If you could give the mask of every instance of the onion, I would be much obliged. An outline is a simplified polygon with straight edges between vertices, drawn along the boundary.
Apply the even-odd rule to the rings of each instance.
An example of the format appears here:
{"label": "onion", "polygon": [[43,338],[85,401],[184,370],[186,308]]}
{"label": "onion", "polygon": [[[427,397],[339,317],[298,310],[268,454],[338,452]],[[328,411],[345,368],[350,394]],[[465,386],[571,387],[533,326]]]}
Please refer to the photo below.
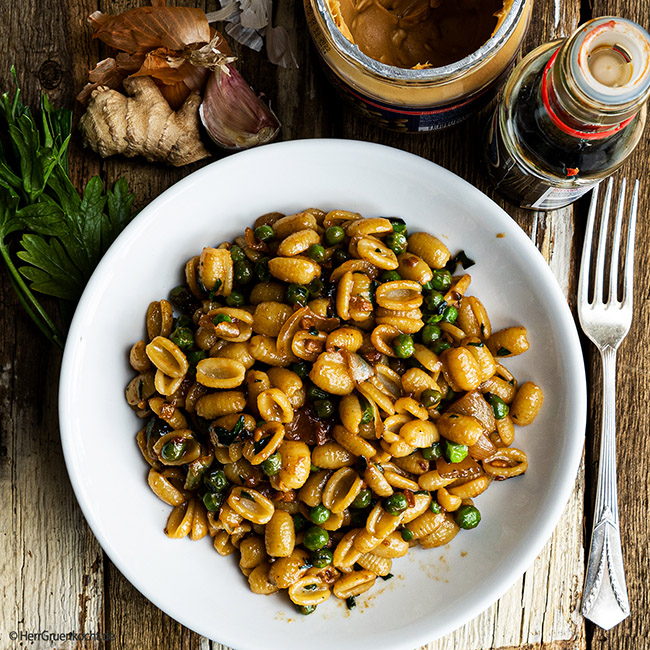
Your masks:
{"label": "onion", "polygon": [[376,374],[374,368],[362,357],[359,354],[347,352],[346,356],[348,365],[350,369],[353,380],[358,384],[362,383]]}
{"label": "onion", "polygon": [[496,447],[485,434],[482,434],[474,445],[469,447],[469,455],[476,460],[484,460],[492,455],[497,451]]}
{"label": "onion", "polygon": [[467,393],[461,398],[449,406],[447,412],[457,413],[461,415],[473,416],[479,421],[488,434],[495,430],[496,426],[494,415],[492,407],[478,391],[472,391]]}

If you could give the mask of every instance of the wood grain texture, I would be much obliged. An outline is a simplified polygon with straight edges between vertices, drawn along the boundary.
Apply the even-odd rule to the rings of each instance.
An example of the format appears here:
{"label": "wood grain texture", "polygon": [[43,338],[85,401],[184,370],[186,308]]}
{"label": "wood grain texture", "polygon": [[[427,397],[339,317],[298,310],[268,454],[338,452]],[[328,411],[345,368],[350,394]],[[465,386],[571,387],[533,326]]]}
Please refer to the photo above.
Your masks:
{"label": "wood grain texture", "polygon": [[[65,469],[58,432],[57,391],[60,354],[50,346],[31,323],[18,303],[3,270],[0,292],[0,488],[3,506],[0,513],[0,643],[3,648],[18,647],[7,639],[10,631],[103,632],[103,553],[84,521],[76,501]],[[58,104],[70,105],[83,77],[91,47],[88,39],[80,38],[82,14],[80,3],[49,3],[45,9],[43,3],[27,0],[18,10],[8,2],[0,3],[0,21],[5,36],[0,41],[0,75],[3,90],[13,87],[9,68],[15,64],[26,101],[35,104],[42,88]],[[75,157],[73,180],[87,179],[99,170],[99,162],[89,157]],[[74,641],[66,644],[66,648],[100,647]]]}
{"label": "wood grain texture", "polygon": [[[0,647],[7,648],[6,636],[12,629],[111,632],[115,640],[106,644],[94,641],[59,646],[108,650],[157,648],[163,638],[166,647],[193,650],[228,650],[178,624],[143,598],[105,557],[81,516],[66,475],[58,435],[56,391],[60,358],[40,336],[19,307],[3,271],[0,280],[0,490],[5,506],[0,514]],[[583,565],[584,474],[582,469],[560,525],[531,568],[500,601],[459,631],[425,647],[429,650],[489,650],[498,648],[535,650],[632,649],[647,647],[649,632],[647,575],[648,571],[650,441],[644,433],[650,414],[642,389],[650,372],[648,357],[637,352],[650,333],[649,305],[650,225],[641,217],[637,237],[636,321],[619,355],[619,461],[621,521],[632,616],[608,634],[584,625],[579,613]],[[515,210],[493,195],[483,178],[477,148],[489,108],[478,118],[445,132],[417,136],[389,133],[370,125],[337,98],[319,66],[309,39],[300,1],[277,0],[274,18],[290,30],[300,68],[285,71],[269,64],[263,55],[237,49],[242,73],[256,89],[266,95],[282,121],[281,139],[340,137],[378,142],[416,153],[445,166],[493,196],[530,235],[548,261],[568,296],[573,296],[585,205],[546,214]],[[87,0],[27,0],[17,9],[0,2],[0,19],[10,37],[0,41],[2,87],[9,87],[9,66],[15,62],[26,97],[33,102],[43,87],[54,102],[70,106],[88,71],[104,53],[90,37],[84,18],[97,8],[113,14],[142,3],[135,0],[91,3]],[[102,161],[82,150],[76,139],[71,151],[73,179],[79,187],[96,172],[109,183],[124,175],[136,194],[137,207],[143,207],[169,186],[206,162],[179,169],[120,159]],[[586,1],[537,0],[523,53],[548,40],[567,34],[592,11]],[[593,0],[593,15],[619,14],[649,25],[650,0],[621,1]],[[600,397],[593,392],[586,460],[587,483],[592,484],[596,469]],[[649,148],[646,140],[625,167],[643,179],[650,177]],[[601,367],[587,345],[590,385],[598,386]],[[215,10],[217,0],[184,0],[178,3]],[[650,198],[646,182],[641,204],[646,207]],[[593,496],[588,490],[586,507],[591,508]]]}
{"label": "wood grain texture", "polygon": [[[650,647],[650,593],[648,589],[650,524],[648,514],[650,507],[650,492],[647,478],[650,473],[650,441],[646,434],[650,413],[650,406],[647,399],[647,379],[650,375],[650,362],[641,352],[647,344],[650,327],[650,223],[647,216],[650,203],[650,166],[647,129],[645,135],[645,147],[637,149],[616,177],[639,178],[641,182],[640,209],[636,238],[634,309],[635,317],[629,334],[619,349],[617,367],[617,459],[619,511],[624,562],[632,614],[616,628],[606,632],[589,624],[593,650],[629,650]],[[600,436],[602,397],[597,389],[591,392],[587,453],[587,475],[589,479],[588,507],[590,512],[593,508]],[[632,19],[649,28],[650,1],[636,3],[595,1],[593,15],[619,15]],[[601,385],[602,378],[600,360],[592,353],[587,368],[590,384],[596,387]],[[586,521],[590,531],[592,520],[590,516]]]}
{"label": "wood grain texture", "polygon": [[[641,352],[647,344],[650,331],[650,222],[648,218],[650,206],[650,148],[648,144],[648,127],[646,126],[643,142],[617,174],[617,178],[627,177],[629,181],[639,177],[641,181],[640,208],[637,228],[634,293],[634,320],[629,334],[619,349],[617,367],[617,459],[619,511],[624,562],[632,614],[618,626],[607,632],[589,624],[592,650],[630,650],[650,647],[650,592],[648,588],[650,535],[650,491],[647,477],[650,473],[650,440],[646,434],[650,417],[650,404],[647,399],[647,381],[650,374],[650,360]],[[588,510],[592,512],[595,492],[602,406],[601,395],[597,389],[601,384],[601,364],[595,354],[590,354],[587,369],[589,383],[596,388],[591,392],[587,453],[588,499]],[[618,15],[637,21],[646,28],[650,29],[650,1],[626,2],[608,0],[593,0],[593,16]],[[587,523],[590,532],[593,519],[588,516]]]}

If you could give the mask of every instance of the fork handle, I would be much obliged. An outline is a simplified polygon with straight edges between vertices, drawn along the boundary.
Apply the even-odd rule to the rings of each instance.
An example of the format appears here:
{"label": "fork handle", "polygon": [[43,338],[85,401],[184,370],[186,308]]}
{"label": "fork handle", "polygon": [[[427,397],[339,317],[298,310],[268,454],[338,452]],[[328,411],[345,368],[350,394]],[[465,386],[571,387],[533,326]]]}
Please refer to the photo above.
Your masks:
{"label": "fork handle", "polygon": [[609,629],[630,615],[622,555],[617,499],[616,457],[615,448],[616,418],[616,349],[606,346],[601,352],[603,371],[603,411],[596,502],[593,529],[583,596],[582,615],[604,629]]}

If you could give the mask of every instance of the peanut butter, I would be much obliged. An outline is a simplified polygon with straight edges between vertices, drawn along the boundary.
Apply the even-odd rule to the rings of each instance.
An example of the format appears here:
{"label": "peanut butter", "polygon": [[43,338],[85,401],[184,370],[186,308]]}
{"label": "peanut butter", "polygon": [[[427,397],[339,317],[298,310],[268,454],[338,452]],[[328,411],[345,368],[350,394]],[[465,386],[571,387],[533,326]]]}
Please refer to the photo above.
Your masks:
{"label": "peanut butter", "polygon": [[441,67],[457,61],[477,50],[488,40],[512,5],[513,0],[436,0],[329,0],[329,6],[333,17],[341,32],[366,55],[382,63],[403,68],[418,68]]}

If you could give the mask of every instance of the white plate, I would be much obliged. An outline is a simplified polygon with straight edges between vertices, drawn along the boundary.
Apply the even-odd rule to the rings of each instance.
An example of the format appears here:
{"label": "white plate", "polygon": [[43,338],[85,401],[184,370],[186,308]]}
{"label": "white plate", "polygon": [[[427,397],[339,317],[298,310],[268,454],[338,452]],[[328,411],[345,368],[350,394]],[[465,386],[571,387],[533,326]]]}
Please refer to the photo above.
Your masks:
{"label": "white plate", "polygon": [[[454,174],[412,154],[374,144],[337,140],[283,142],[235,155],[199,170],[162,194],[137,216],[109,250],[90,280],[77,309],[66,346],[60,384],[60,418],[63,447],[73,488],[90,527],[115,565],[153,603],[187,627],[239,650],[410,649],[458,628],[496,601],[530,565],[552,532],[569,497],[580,460],[585,428],[586,397],[584,369],[578,337],[568,306],[548,266],[523,231],[491,200]],[[470,291],[484,301],[495,329],[515,324],[527,326],[532,348],[523,356],[505,361],[520,381],[533,380],[544,388],[544,409],[532,426],[518,430],[516,445],[527,451],[530,466],[526,476],[495,484],[476,500],[484,519],[475,531],[461,531],[448,548],[411,551],[407,557],[394,561],[392,581],[379,580],[350,613],[334,596],[308,618],[296,614],[286,597],[253,595],[237,566],[237,556],[221,557],[208,541],[170,540],[162,533],[170,509],[151,492],[146,483],[147,469],[133,438],[141,425],[124,401],[124,388],[132,374],[126,359],[130,345],[144,336],[144,313],[150,301],[166,297],[169,290],[181,282],[184,262],[206,246],[233,238],[262,213],[277,210],[288,214],[312,206],[353,210],[366,216],[383,215],[404,217],[411,232],[421,229],[442,237],[453,252],[463,249],[475,260]]]}

